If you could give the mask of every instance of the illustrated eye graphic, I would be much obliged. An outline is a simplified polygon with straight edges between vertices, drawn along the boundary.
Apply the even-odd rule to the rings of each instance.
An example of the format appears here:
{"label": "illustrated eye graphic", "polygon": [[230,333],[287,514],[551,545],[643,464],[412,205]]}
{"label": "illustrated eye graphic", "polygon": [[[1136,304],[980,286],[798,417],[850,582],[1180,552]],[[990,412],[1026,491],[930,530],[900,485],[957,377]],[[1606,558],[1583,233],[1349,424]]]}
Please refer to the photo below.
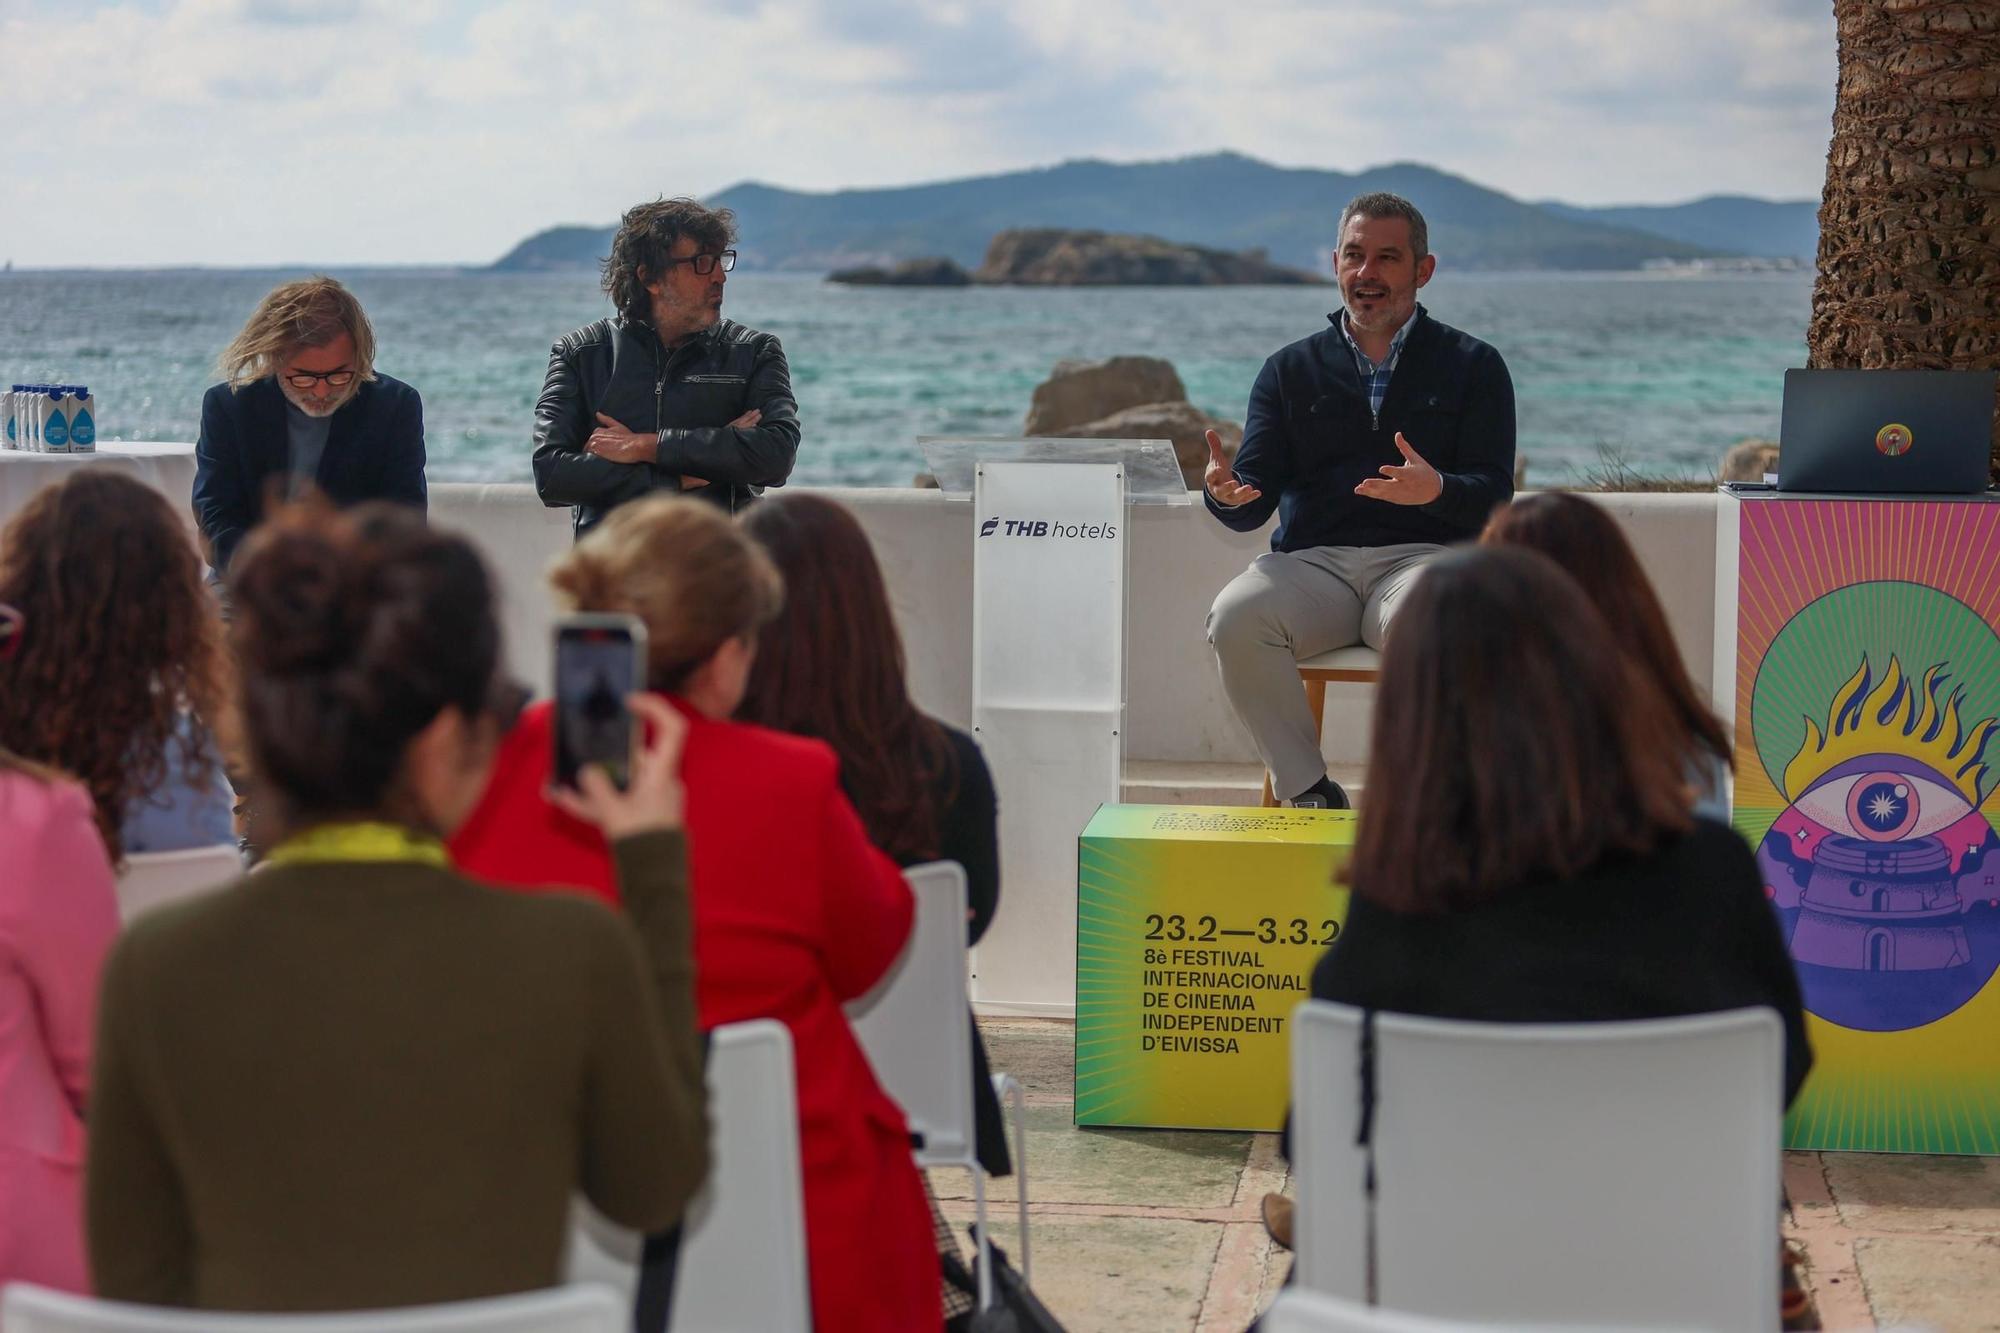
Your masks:
{"label": "illustrated eye graphic", "polygon": [[1907,841],[1930,836],[1963,819],[1973,808],[1955,788],[1908,772],[1887,768],[1831,778],[1801,795],[1795,803],[1798,810],[1835,834],[1876,842]]}

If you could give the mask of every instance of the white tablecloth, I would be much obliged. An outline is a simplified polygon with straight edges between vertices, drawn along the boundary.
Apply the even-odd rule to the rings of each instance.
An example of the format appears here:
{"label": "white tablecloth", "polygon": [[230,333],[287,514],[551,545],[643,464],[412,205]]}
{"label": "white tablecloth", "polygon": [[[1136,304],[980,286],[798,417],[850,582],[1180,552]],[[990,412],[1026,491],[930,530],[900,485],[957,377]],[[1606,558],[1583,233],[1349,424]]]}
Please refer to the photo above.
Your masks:
{"label": "white tablecloth", "polygon": [[0,528],[9,522],[42,487],[58,484],[82,466],[116,466],[159,491],[193,528],[191,497],[196,468],[193,443],[167,442],[100,442],[91,454],[49,454],[0,449]]}

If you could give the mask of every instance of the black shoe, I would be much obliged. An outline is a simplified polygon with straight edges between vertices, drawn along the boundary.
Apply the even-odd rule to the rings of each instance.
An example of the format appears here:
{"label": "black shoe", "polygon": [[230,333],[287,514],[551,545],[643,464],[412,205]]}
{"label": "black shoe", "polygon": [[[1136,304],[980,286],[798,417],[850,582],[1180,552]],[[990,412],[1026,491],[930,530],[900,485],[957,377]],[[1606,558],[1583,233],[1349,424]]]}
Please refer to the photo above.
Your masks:
{"label": "black shoe", "polygon": [[1312,808],[1338,810],[1352,810],[1352,802],[1342,787],[1325,775],[1318,781],[1287,803],[1294,808]]}

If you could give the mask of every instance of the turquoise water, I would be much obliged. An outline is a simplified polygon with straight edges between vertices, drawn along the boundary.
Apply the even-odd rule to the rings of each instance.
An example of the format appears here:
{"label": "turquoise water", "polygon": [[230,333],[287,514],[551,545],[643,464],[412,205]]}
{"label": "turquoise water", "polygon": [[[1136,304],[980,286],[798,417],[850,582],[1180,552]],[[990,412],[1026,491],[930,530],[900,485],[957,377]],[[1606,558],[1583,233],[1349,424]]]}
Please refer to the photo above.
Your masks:
{"label": "turquoise water", "polygon": [[[914,440],[923,433],[1018,434],[1032,390],[1059,358],[1144,354],[1172,360],[1197,405],[1240,422],[1251,381],[1269,351],[1319,328],[1338,297],[1332,289],[855,289],[800,276],[744,273],[729,280],[728,315],[781,336],[791,361],[805,431],[794,479],[825,484],[904,485],[923,467]],[[1578,480],[1609,449],[1638,473],[1673,476],[1705,475],[1735,439],[1777,433],[1783,369],[1802,364],[1812,278],[1802,273],[1708,276],[1446,273],[1425,290],[1432,313],[1497,345],[1516,381],[1521,448],[1535,484]],[[0,274],[0,380],[88,382],[100,404],[99,439],[193,440],[215,357],[267,289],[296,271],[91,271]],[[608,311],[590,275],[337,270],[363,300],[377,329],[379,367],[422,390],[434,480],[529,480],[531,412],[553,338]]]}

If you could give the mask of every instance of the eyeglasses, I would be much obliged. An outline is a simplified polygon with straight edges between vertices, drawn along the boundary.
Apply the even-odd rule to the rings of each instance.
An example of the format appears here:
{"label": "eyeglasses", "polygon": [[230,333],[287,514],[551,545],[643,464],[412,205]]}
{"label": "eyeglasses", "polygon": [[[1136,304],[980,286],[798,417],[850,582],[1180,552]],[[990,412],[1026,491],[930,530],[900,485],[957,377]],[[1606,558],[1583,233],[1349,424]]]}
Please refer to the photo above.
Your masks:
{"label": "eyeglasses", "polygon": [[690,264],[697,275],[707,275],[713,272],[719,263],[723,272],[733,271],[737,257],[737,251],[730,249],[717,253],[707,252],[681,258],[668,259],[666,267],[682,264]]}
{"label": "eyeglasses", "polygon": [[355,379],[356,371],[349,369],[342,369],[331,372],[320,373],[300,371],[287,372],[284,377],[293,387],[302,390],[311,390],[318,381],[324,380],[331,389],[341,389],[346,387]]}

